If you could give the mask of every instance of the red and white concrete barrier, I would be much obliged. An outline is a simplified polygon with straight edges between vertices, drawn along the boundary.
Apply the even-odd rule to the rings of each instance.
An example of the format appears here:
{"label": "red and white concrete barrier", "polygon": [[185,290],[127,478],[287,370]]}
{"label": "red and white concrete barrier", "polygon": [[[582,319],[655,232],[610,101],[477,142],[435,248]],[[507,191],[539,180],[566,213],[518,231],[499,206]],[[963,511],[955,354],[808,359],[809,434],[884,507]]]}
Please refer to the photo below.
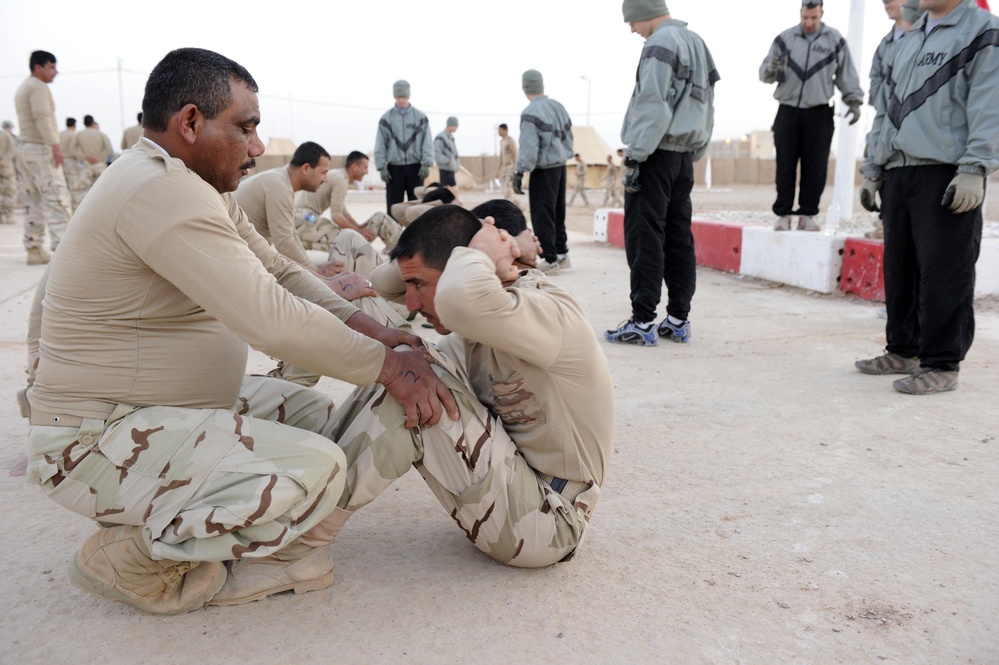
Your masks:
{"label": "red and white concrete barrier", "polygon": [[[764,226],[706,219],[693,219],[692,226],[698,265],[787,284],[823,293],[841,292],[869,300],[884,301],[883,256],[883,241],[843,234],[829,235],[822,233],[798,231],[776,232]],[[977,270],[975,297],[999,295],[999,238],[983,239]],[[598,209],[594,217],[594,240],[624,247],[624,217],[621,209]]]}

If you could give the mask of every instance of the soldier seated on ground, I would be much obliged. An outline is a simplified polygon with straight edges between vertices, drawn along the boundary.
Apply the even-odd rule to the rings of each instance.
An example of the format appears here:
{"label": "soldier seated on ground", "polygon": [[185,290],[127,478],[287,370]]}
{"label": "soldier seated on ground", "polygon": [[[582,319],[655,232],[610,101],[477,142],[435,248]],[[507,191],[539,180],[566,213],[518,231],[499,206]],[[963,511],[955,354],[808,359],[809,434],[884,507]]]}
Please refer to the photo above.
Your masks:
{"label": "soldier seated on ground", "polygon": [[[304,248],[329,252],[341,232],[349,230],[359,233],[368,243],[380,237],[389,251],[394,245],[403,228],[385,212],[375,212],[364,223],[358,223],[347,208],[346,202],[348,190],[367,175],[369,167],[369,158],[361,151],[352,151],[347,157],[343,168],[331,169],[327,175],[327,180],[314,192],[304,190],[296,192],[294,200],[294,215],[296,232]],[[328,210],[328,216],[323,214]]]}
{"label": "soldier seated on ground", "polygon": [[576,551],[585,533],[610,461],[613,431],[613,389],[606,359],[579,305],[539,271],[518,269],[518,246],[511,234],[457,206],[443,205],[426,212],[404,231],[390,261],[376,270],[372,279],[381,294],[391,300],[405,300],[408,309],[422,313],[443,337],[430,351],[437,359],[434,369],[459,403],[460,421],[418,430],[405,430],[402,410],[380,387],[359,390],[338,410],[325,434],[340,442],[347,458],[347,487],[337,506],[353,512],[370,502],[414,465],[447,511],[477,548],[496,560],[518,567],[540,567],[563,561]]}
{"label": "soldier seated on ground", "polygon": [[452,186],[444,186],[437,182],[432,182],[421,191],[417,188],[418,200],[393,204],[391,210],[392,217],[405,227],[432,207],[447,204],[461,205],[457,192],[457,188]]}

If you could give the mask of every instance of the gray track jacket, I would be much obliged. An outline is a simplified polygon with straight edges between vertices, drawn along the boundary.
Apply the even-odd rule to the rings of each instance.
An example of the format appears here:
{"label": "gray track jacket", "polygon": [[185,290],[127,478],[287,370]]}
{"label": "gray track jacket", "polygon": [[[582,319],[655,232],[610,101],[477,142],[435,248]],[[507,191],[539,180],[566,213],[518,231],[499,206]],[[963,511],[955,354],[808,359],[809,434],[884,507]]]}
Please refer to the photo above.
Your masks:
{"label": "gray track jacket", "polygon": [[838,31],[822,23],[818,29],[819,35],[810,42],[799,24],[782,32],[774,41],[759,70],[760,80],[767,84],[777,81],[777,77],[771,70],[771,63],[776,63],[786,56],[787,64],[785,81],[778,83],[773,96],[779,103],[799,108],[809,108],[827,105],[834,94],[834,84],[841,92],[844,103],[863,102],[863,92],[846,43]]}
{"label": "gray track jacket", "polygon": [[540,95],[532,99],[520,116],[519,157],[516,167],[516,173],[563,166],[574,155],[571,119],[562,104],[544,95]]}
{"label": "gray track jacket", "polygon": [[428,167],[432,166],[434,162],[433,149],[428,120],[422,112],[411,106],[404,110],[394,105],[380,119],[376,137],[374,157],[376,169],[381,169],[389,165],[404,165],[418,163]]}
{"label": "gray track jacket", "polygon": [[999,168],[999,18],[978,8],[975,0],[964,0],[927,36],[925,32],[927,13],[915,23],[905,38],[897,44],[887,71],[885,84],[876,103],[877,114],[867,140],[867,158],[862,172],[869,177],[878,177],[883,170],[912,165],[955,164],[960,172],[986,176]]}
{"label": "gray track jacket", "polygon": [[713,129],[714,117],[714,85],[719,79],[712,57],[702,39],[694,32],[687,30],[685,22],[669,19],[661,24],[647,40],[640,57],[634,89],[621,130],[621,140],[627,147],[627,156],[642,163],[657,149],[694,154],[694,159],[699,159],[707,149]]}
{"label": "gray track jacket", "polygon": [[452,134],[444,130],[435,137],[434,142],[434,154],[438,168],[444,170],[456,172],[460,169],[460,162],[455,142]]}
{"label": "gray track jacket", "polygon": [[895,27],[882,39],[877,48],[874,55],[869,76],[870,82],[868,99],[871,106],[876,106],[876,101],[881,87],[884,81],[886,67],[890,61],[892,53],[896,45],[894,38]]}

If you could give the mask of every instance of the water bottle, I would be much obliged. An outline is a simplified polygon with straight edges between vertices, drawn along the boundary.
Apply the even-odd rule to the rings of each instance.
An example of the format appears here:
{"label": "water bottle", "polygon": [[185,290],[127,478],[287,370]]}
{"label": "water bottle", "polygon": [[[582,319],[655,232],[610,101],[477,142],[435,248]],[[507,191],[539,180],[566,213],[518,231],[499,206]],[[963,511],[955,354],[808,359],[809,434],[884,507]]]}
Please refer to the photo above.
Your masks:
{"label": "water bottle", "polygon": [[311,212],[307,212],[304,216],[304,219],[311,224],[315,223],[317,218],[315,214]]}
{"label": "water bottle", "polygon": [[824,232],[828,235],[836,235],[840,221],[840,205],[834,200],[827,210]]}

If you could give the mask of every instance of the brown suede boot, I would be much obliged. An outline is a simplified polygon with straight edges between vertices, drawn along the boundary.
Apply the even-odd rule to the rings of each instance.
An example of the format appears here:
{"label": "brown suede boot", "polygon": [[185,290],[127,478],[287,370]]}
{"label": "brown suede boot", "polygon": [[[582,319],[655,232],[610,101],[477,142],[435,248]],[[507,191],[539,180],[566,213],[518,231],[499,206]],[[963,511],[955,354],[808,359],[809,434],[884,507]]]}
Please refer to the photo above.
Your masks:
{"label": "brown suede boot", "polygon": [[44,247],[39,246],[26,249],[26,261],[27,265],[43,265],[48,264],[51,259],[51,255],[46,251]]}
{"label": "brown suede boot", "polygon": [[71,582],[80,589],[110,600],[123,603],[152,614],[168,615],[184,613],[201,607],[223,587],[227,572],[222,562],[182,562],[152,559],[139,527],[131,526],[116,526],[103,529],[89,537],[70,562],[68,571]]}
{"label": "brown suede boot", "polygon": [[352,512],[337,508],[328,517],[280,551],[270,556],[229,561],[229,574],[221,591],[206,604],[212,605],[236,605],[256,601],[277,593],[292,590],[297,594],[325,588],[333,584],[332,542]]}

